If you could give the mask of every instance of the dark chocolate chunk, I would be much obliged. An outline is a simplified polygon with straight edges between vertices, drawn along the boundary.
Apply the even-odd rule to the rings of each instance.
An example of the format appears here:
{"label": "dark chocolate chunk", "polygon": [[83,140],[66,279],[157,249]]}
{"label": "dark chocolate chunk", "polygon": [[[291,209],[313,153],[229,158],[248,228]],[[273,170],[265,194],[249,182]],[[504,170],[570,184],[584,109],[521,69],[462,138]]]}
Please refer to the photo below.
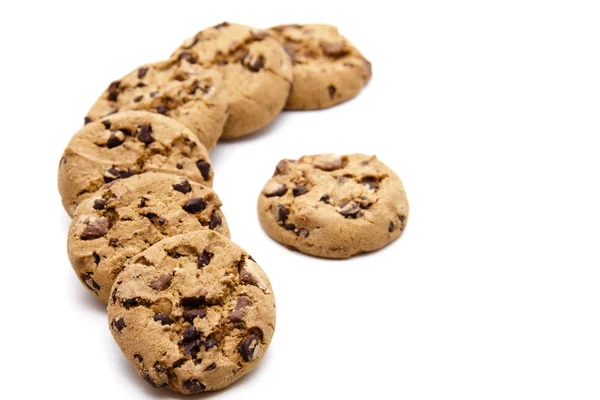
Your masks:
{"label": "dark chocolate chunk", "polygon": [[138,140],[146,144],[147,145],[153,142],[155,140],[152,136],[152,129],[151,125],[147,124],[143,124],[145,125],[140,125],[138,131],[137,136]]}
{"label": "dark chocolate chunk", "polygon": [[240,296],[238,299],[236,304],[234,308],[230,313],[228,318],[233,322],[241,322],[243,319],[245,313],[244,309],[252,305],[252,301],[246,296]]}
{"label": "dark chocolate chunk", "polygon": [[198,309],[188,310],[184,310],[182,314],[185,321],[190,322],[190,323],[196,318],[202,318],[206,317],[207,313],[207,312],[206,308],[200,308]]}
{"label": "dark chocolate chunk", "polygon": [[331,85],[330,84],[327,88],[330,98],[333,98],[337,90],[335,86]]}
{"label": "dark chocolate chunk", "polygon": [[329,57],[335,58],[339,58],[348,55],[349,51],[344,42],[336,43],[331,43],[321,42],[320,45],[322,49],[324,54]]}
{"label": "dark chocolate chunk", "polygon": [[222,219],[218,213],[214,210],[213,210],[210,221],[209,225],[209,229],[213,230],[222,224]]}
{"label": "dark chocolate chunk", "polygon": [[143,361],[143,357],[139,354],[134,354],[134,359],[140,363],[144,362]]}
{"label": "dark chocolate chunk", "polygon": [[323,194],[320,199],[320,201],[322,201],[326,203],[327,204],[329,204],[330,196],[327,194]]}
{"label": "dark chocolate chunk", "polygon": [[286,207],[281,204],[279,204],[277,205],[278,213],[278,221],[283,222],[285,222],[287,219],[289,215],[289,211]]}
{"label": "dark chocolate chunk", "polygon": [[228,27],[230,24],[227,22],[223,22],[214,26],[215,29],[220,29],[226,27]]}
{"label": "dark chocolate chunk", "polygon": [[210,172],[211,164],[203,160],[200,160],[196,162],[196,165],[200,172],[204,180],[206,181],[210,178]]}
{"label": "dark chocolate chunk", "polygon": [[89,123],[93,122],[93,121],[90,117],[86,116],[85,118],[84,116],[84,125],[88,124]]}
{"label": "dark chocolate chunk", "polygon": [[192,189],[190,184],[188,180],[186,179],[185,178],[182,182],[176,183],[177,184],[173,185],[173,189],[180,192],[185,194],[186,193],[190,192]]}
{"label": "dark chocolate chunk", "polygon": [[157,106],[157,113],[164,115],[168,112],[168,108],[163,104],[161,104]]}
{"label": "dark chocolate chunk", "polygon": [[213,362],[213,363],[208,366],[204,371],[211,371],[216,369],[217,368],[217,364]]}
{"label": "dark chocolate chunk", "polygon": [[147,73],[148,71],[148,67],[142,67],[138,69],[138,74],[137,72],[138,79],[143,79]]}
{"label": "dark chocolate chunk", "polygon": [[85,274],[81,274],[81,279],[84,283],[90,290],[95,291],[100,290],[101,287],[96,283],[92,277],[93,274],[89,273]]}
{"label": "dark chocolate chunk", "polygon": [[183,388],[187,391],[191,393],[196,393],[205,390],[206,386],[195,379],[190,379],[183,382]]}
{"label": "dark chocolate chunk", "polygon": [[98,238],[104,236],[108,231],[108,220],[102,216],[97,218],[89,219],[85,220],[84,224],[84,228],[80,236],[82,240],[88,240]]}
{"label": "dark chocolate chunk", "polygon": [[377,190],[378,188],[378,182],[376,177],[372,176],[366,176],[361,179],[361,184],[368,186],[370,190]]}
{"label": "dark chocolate chunk", "polygon": [[171,275],[167,274],[163,274],[157,279],[150,284],[150,285],[154,290],[161,291],[166,289],[170,286],[171,282]]}
{"label": "dark chocolate chunk", "polygon": [[286,186],[282,184],[274,191],[270,193],[266,193],[265,196],[268,197],[276,197],[274,196],[280,197],[286,194],[288,189],[287,188]]}
{"label": "dark chocolate chunk", "polygon": [[109,139],[107,141],[107,147],[110,149],[121,145],[124,141],[123,139],[119,138],[116,134],[116,132],[111,132]]}
{"label": "dark chocolate chunk", "polygon": [[153,318],[154,321],[160,321],[161,323],[161,325],[170,325],[174,322],[172,318],[170,318],[170,316],[164,313],[156,313]]}
{"label": "dark chocolate chunk", "polygon": [[123,318],[118,318],[120,319],[116,319],[111,322],[111,326],[113,329],[114,330],[118,332],[121,332],[126,326],[125,322]]}
{"label": "dark chocolate chunk", "polygon": [[202,198],[194,198],[189,200],[188,200],[182,208],[187,212],[190,213],[197,213],[202,211],[206,208],[207,204],[205,200]]}
{"label": "dark chocolate chunk", "polygon": [[101,121],[101,122],[105,128],[106,130],[107,128],[107,130],[111,128],[111,124],[109,120],[105,120]]}
{"label": "dark chocolate chunk", "polygon": [[198,268],[201,269],[208,265],[212,259],[214,255],[213,253],[206,251],[208,250],[204,250],[198,255],[197,260]]}
{"label": "dark chocolate chunk", "polygon": [[264,67],[265,63],[265,57],[261,54],[248,63],[248,67],[251,71],[256,72],[260,71]]}
{"label": "dark chocolate chunk", "polygon": [[92,254],[95,264],[98,265],[100,261],[100,257],[94,250]]}
{"label": "dark chocolate chunk", "polygon": [[256,335],[251,335],[239,344],[238,349],[243,359],[247,362],[256,359],[259,354],[260,346],[260,340]]}
{"label": "dark chocolate chunk", "polygon": [[344,202],[340,204],[341,211],[340,209],[339,213],[342,215],[347,218],[356,218],[358,213],[360,212],[360,207],[356,202],[352,201],[344,201]]}
{"label": "dark chocolate chunk", "polygon": [[186,360],[185,358],[181,358],[173,363],[172,368],[178,368],[182,366],[185,362]]}
{"label": "dark chocolate chunk", "polygon": [[138,95],[140,96],[136,96],[133,100],[134,102],[138,102],[142,100],[143,99],[143,95]]}
{"label": "dark chocolate chunk", "polygon": [[292,192],[295,198],[296,197],[306,194],[309,190],[303,185],[297,185],[297,186],[293,188]]}
{"label": "dark chocolate chunk", "polygon": [[283,228],[287,230],[293,231],[297,228],[296,227],[294,224],[289,223],[285,223],[283,226]]}
{"label": "dark chocolate chunk", "polygon": [[203,344],[201,337],[201,333],[192,325],[184,331],[178,344],[182,349],[184,355],[191,354],[194,359],[196,356],[200,350],[200,348]]}
{"label": "dark chocolate chunk", "polygon": [[196,59],[194,57],[191,53],[187,51],[184,51],[179,54],[178,59],[180,61],[184,59],[190,63],[190,64],[194,64],[196,63]]}
{"label": "dark chocolate chunk", "polygon": [[93,208],[96,210],[102,210],[104,209],[106,205],[106,201],[102,199],[96,199],[93,204]]}

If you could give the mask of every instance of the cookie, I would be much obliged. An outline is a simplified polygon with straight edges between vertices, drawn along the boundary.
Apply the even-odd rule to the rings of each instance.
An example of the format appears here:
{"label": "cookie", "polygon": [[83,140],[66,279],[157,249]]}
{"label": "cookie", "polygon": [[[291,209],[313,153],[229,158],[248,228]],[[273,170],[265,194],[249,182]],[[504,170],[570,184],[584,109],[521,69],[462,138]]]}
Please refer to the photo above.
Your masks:
{"label": "cookie", "polygon": [[167,117],[149,112],[131,111],[116,114],[86,125],[74,135],[65,150],[59,164],[58,179],[58,186],[64,208],[71,217],[77,204],[89,197],[105,183],[149,171],[165,172],[185,176],[190,180],[208,186],[212,186],[213,174],[207,150],[190,130],[180,123]]}
{"label": "cookie", "polygon": [[86,288],[104,302],[108,302],[111,287],[126,261],[164,238],[198,230],[211,229],[229,238],[229,230],[224,216],[220,208],[222,204],[219,198],[212,189],[190,181],[185,177],[169,174],[150,172],[107,183],[91,197],[78,204],[69,230],[67,248],[70,261],[79,278]]}
{"label": "cookie", "polygon": [[380,249],[400,236],[406,224],[409,208],[402,182],[395,173],[375,157],[360,154],[346,155],[339,157],[332,154],[303,156],[298,160],[283,160],[278,163],[274,175],[263,188],[258,200],[258,215],[264,230],[277,242],[310,255],[328,258],[346,258],[359,253]]}
{"label": "cookie", "polygon": [[182,63],[174,59],[141,66],[122,78],[111,83],[88,112],[84,122],[94,121],[119,111],[132,110],[143,110],[166,115],[182,123],[189,128],[208,149],[213,148],[222,133],[227,116],[227,98],[220,73],[214,70],[207,70],[196,64]]}
{"label": "cookie", "polygon": [[285,108],[289,110],[303,110],[324,109],[342,103],[356,96],[372,76],[371,64],[347,39],[340,35],[336,27],[328,25],[282,25],[271,28],[292,59],[293,65],[293,89],[287,101]]}
{"label": "cookie", "polygon": [[112,335],[126,357],[148,383],[156,387],[167,387],[183,393],[191,393],[221,389],[231,384],[254,368],[263,356],[269,345],[275,329],[275,301],[270,283],[264,272],[246,252],[225,237],[208,229],[171,237],[163,240],[131,259],[114,284],[108,307],[109,324]]}
{"label": "cookie", "polygon": [[291,59],[282,47],[269,33],[246,26],[226,22],[201,31],[187,40],[173,53],[172,58],[192,65],[201,65],[206,68],[214,68],[221,72],[229,95],[229,116],[224,128],[222,139],[231,139],[250,134],[264,127],[280,113],[285,104],[291,89],[292,76]]}

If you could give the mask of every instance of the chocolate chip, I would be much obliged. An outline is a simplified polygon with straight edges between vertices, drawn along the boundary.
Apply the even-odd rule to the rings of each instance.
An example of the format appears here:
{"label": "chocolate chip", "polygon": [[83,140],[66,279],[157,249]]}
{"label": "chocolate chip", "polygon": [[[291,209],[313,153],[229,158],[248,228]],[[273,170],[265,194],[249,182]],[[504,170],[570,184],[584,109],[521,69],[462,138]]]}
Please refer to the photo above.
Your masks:
{"label": "chocolate chip", "polygon": [[84,125],[88,124],[94,121],[89,117],[87,116],[85,117],[84,118]]}
{"label": "chocolate chip", "polygon": [[164,115],[168,112],[168,108],[163,104],[161,104],[157,106],[157,113]]}
{"label": "chocolate chip", "polygon": [[119,130],[126,136],[132,136],[132,133],[130,129],[123,128]]}
{"label": "chocolate chip", "polygon": [[228,27],[230,24],[227,22],[223,22],[214,26],[215,29],[220,29],[226,27]]}
{"label": "chocolate chip", "polygon": [[138,79],[143,79],[147,73],[148,71],[148,67],[142,67],[138,69],[138,74],[137,72]]}
{"label": "chocolate chip", "polygon": [[101,199],[96,199],[93,204],[93,208],[96,210],[102,210],[105,208],[106,204],[105,200]]}
{"label": "chocolate chip", "polygon": [[182,168],[183,170],[183,164],[181,163],[177,163],[176,166],[176,168],[181,170]]}
{"label": "chocolate chip", "polygon": [[275,176],[287,173],[288,171],[288,162],[290,162],[286,159],[282,159],[284,160],[280,160],[276,166],[273,176]]}
{"label": "chocolate chip", "polygon": [[340,209],[339,213],[342,215],[347,218],[356,218],[358,213],[360,212],[360,207],[356,202],[352,201],[344,201],[344,202],[340,204],[341,211]]}
{"label": "chocolate chip", "polygon": [[216,341],[211,339],[208,339],[204,341],[203,344],[206,350],[208,350],[213,347],[217,346],[217,342]]}
{"label": "chocolate chip", "polygon": [[182,182],[176,183],[177,184],[173,185],[173,189],[180,192],[185,194],[186,193],[190,192],[192,189],[190,184],[188,180],[183,180]]}
{"label": "chocolate chip", "polygon": [[217,364],[213,362],[213,363],[208,366],[204,371],[211,371],[216,369],[217,368]]}
{"label": "chocolate chip", "polygon": [[200,350],[200,348],[203,344],[201,337],[201,333],[192,325],[184,331],[178,344],[182,349],[184,355],[191,354],[194,359],[196,356]]}
{"label": "chocolate chip", "polygon": [[243,309],[250,306],[254,303],[246,296],[240,296],[238,299],[236,304],[234,308],[231,312],[228,317],[232,322],[241,322],[243,319],[245,313]]}
{"label": "chocolate chip", "polygon": [[121,81],[113,81],[109,86],[107,90],[108,90],[108,100],[111,101],[116,101],[119,93],[118,89],[119,89]]}
{"label": "chocolate chip", "polygon": [[178,59],[180,61],[184,59],[190,63],[191,64],[195,64],[196,62],[196,60],[190,52],[184,51],[179,54]]}
{"label": "chocolate chip", "polygon": [[265,196],[268,197],[276,197],[274,196],[280,197],[286,194],[288,189],[287,188],[286,186],[282,184],[274,191],[270,193],[266,193]]}
{"label": "chocolate chip", "polygon": [[174,320],[170,318],[170,316],[164,313],[156,313],[153,318],[154,321],[160,321],[161,323],[161,325],[169,325],[173,324]]}
{"label": "chocolate chip", "polygon": [[289,215],[289,211],[286,207],[281,204],[279,204],[277,205],[278,213],[278,221],[283,222],[285,222],[287,219]]}
{"label": "chocolate chip", "polygon": [[206,303],[205,297],[201,296],[199,297],[186,297],[182,298],[180,302],[182,307],[185,309],[197,309],[205,307]]}
{"label": "chocolate chip", "polygon": [[219,214],[215,211],[213,210],[210,221],[209,225],[209,229],[213,230],[222,224],[222,219]]}
{"label": "chocolate chip", "polygon": [[140,96],[136,96],[133,100],[134,102],[138,102],[142,100],[143,99],[143,95],[138,95]]}
{"label": "chocolate chip", "polygon": [[265,58],[262,54],[257,57],[255,57],[252,61],[248,63],[248,67],[251,71],[256,72],[260,71],[264,67],[265,63]]}
{"label": "chocolate chip", "polygon": [[111,326],[113,329],[114,330],[118,332],[121,332],[126,326],[125,322],[123,318],[118,318],[120,319],[116,319],[111,322]]}
{"label": "chocolate chip", "polygon": [[296,228],[294,224],[287,223],[283,225],[284,229],[292,231],[294,231]]}
{"label": "chocolate chip", "polygon": [[202,318],[206,317],[207,313],[206,309],[204,308],[199,308],[201,309],[190,310],[186,310],[182,313],[184,320],[191,323],[195,318]]}
{"label": "chocolate chip", "polygon": [[303,238],[307,238],[309,236],[309,232],[308,230],[304,228],[301,228],[296,231],[296,235]]}
{"label": "chocolate chip", "polygon": [[124,140],[118,137],[115,132],[111,132],[110,136],[107,142],[107,147],[110,149],[121,145],[124,141]]}
{"label": "chocolate chip", "polygon": [[401,223],[404,224],[405,218],[406,217],[402,215],[398,215],[398,218]]}
{"label": "chocolate chip", "polygon": [[212,259],[214,255],[213,253],[206,251],[208,250],[204,250],[198,255],[197,260],[198,268],[201,269],[208,265]]}
{"label": "chocolate chip", "polygon": [[395,229],[395,225],[392,221],[391,223],[390,221],[388,229],[389,232],[393,232]]}
{"label": "chocolate chip", "polygon": [[161,291],[166,289],[170,286],[171,282],[171,276],[168,274],[163,274],[157,279],[150,284],[150,285],[154,290]]}
{"label": "chocolate chip", "polygon": [[159,219],[158,217],[158,222],[160,225],[164,225],[165,221],[166,222],[165,218],[160,217]]}
{"label": "chocolate chip", "polygon": [[147,124],[143,124],[145,125],[140,125],[138,131],[137,136],[138,140],[146,144],[147,145],[153,142],[155,140],[152,136],[152,129],[151,125]]}
{"label": "chocolate chip", "polygon": [[101,287],[96,283],[92,277],[92,273],[88,273],[86,274],[81,274],[81,279],[84,283],[90,290],[95,291],[100,290]]}
{"label": "chocolate chip", "polygon": [[109,245],[113,247],[116,247],[118,244],[118,240],[117,238],[113,238],[109,240]]}
{"label": "chocolate chip", "polygon": [[315,164],[315,167],[325,171],[331,171],[339,169],[343,167],[343,160],[340,156],[332,161],[324,162],[319,162]]}
{"label": "chocolate chip", "polygon": [[252,361],[257,358],[259,352],[260,346],[260,339],[254,335],[250,335],[238,346],[238,350],[245,362]]}
{"label": "chocolate chip", "polygon": [[320,199],[320,201],[325,202],[327,204],[329,204],[330,196],[327,194],[323,194]]}
{"label": "chocolate chip", "polygon": [[152,386],[156,388],[160,387],[152,380],[152,379],[148,373],[144,373],[143,375],[143,379]]}
{"label": "chocolate chip", "polygon": [[84,224],[85,226],[80,236],[82,240],[88,240],[98,238],[104,236],[108,231],[108,220],[103,217],[93,217],[85,220]]}
{"label": "chocolate chip", "polygon": [[100,261],[100,257],[94,250],[92,254],[95,264],[98,265]]}
{"label": "chocolate chip", "polygon": [[339,58],[348,55],[349,51],[344,42],[334,43],[321,42],[320,45],[325,55],[334,58]]}
{"label": "chocolate chip", "polygon": [[187,391],[191,393],[196,393],[205,390],[206,386],[195,379],[191,379],[183,382],[183,388]]}
{"label": "chocolate chip", "polygon": [[331,85],[330,84],[327,88],[330,98],[333,98],[337,90],[335,86]]}
{"label": "chocolate chip", "polygon": [[211,164],[203,160],[200,160],[196,162],[196,165],[200,172],[204,180],[206,181],[210,178],[210,172]]}
{"label": "chocolate chip", "polygon": [[134,359],[140,363],[144,362],[143,361],[143,357],[139,354],[134,354]]}
{"label": "chocolate chip", "polygon": [[108,183],[117,179],[121,179],[129,177],[135,174],[135,171],[130,168],[126,171],[120,171],[113,167],[106,171],[107,175],[108,174],[112,176],[104,176],[104,183]]}
{"label": "chocolate chip", "polygon": [[173,363],[172,368],[178,368],[182,366],[185,362],[186,360],[185,358],[181,358]]}
{"label": "chocolate chip", "polygon": [[107,130],[111,128],[111,122],[108,120],[105,120],[101,121],[101,122],[105,128],[106,130],[107,128]]}
{"label": "chocolate chip", "polygon": [[376,177],[372,176],[366,176],[361,179],[361,184],[368,186],[370,190],[377,190],[378,188],[378,182]]}
{"label": "chocolate chip", "polygon": [[297,186],[293,188],[292,192],[293,192],[294,197],[297,197],[305,194],[308,193],[309,190],[303,185],[297,185]]}
{"label": "chocolate chip", "polygon": [[206,201],[202,198],[194,198],[189,200],[188,200],[182,208],[187,212],[190,213],[195,213],[203,211],[205,209],[207,205]]}

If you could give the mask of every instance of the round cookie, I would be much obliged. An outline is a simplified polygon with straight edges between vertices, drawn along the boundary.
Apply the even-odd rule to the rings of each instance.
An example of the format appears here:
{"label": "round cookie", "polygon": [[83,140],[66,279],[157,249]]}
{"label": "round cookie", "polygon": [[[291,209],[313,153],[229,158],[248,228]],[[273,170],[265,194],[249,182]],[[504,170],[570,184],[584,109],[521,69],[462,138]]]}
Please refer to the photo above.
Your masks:
{"label": "round cookie", "polygon": [[221,389],[231,384],[254,368],[263,356],[269,345],[275,329],[275,301],[269,280],[263,271],[248,254],[228,239],[212,231],[203,230],[167,238],[131,259],[115,283],[108,306],[108,316],[111,333],[124,354],[145,380],[155,387],[165,386],[183,393],[191,393]]}
{"label": "round cookie", "polygon": [[180,123],[170,118],[154,113],[138,111],[130,111],[115,114],[86,125],[74,135],[65,150],[59,164],[58,179],[58,186],[63,206],[71,217],[78,203],[90,196],[104,184],[114,180],[150,171],[166,172],[185,176],[191,180],[212,187],[213,174],[207,150],[190,130]]}
{"label": "round cookie", "polygon": [[225,85],[229,94],[229,116],[224,128],[222,139],[232,139],[250,134],[265,126],[275,118],[282,110],[290,93],[292,77],[291,59],[280,44],[268,32],[254,29],[247,26],[225,22],[201,31],[187,40],[173,53],[172,58],[195,65],[199,64],[206,68],[216,68],[222,73]]}
{"label": "round cookie", "polygon": [[131,110],[144,110],[166,115],[182,123],[189,128],[208,149],[213,148],[222,133],[227,116],[227,96],[224,89],[221,75],[216,70],[207,70],[196,64],[182,63],[174,59],[141,66],[119,80],[112,82],[88,112],[85,121],[87,123],[120,111]]}
{"label": "round cookie", "polygon": [[359,253],[380,249],[400,236],[407,221],[409,207],[402,183],[397,175],[375,157],[360,154],[346,155],[339,157],[332,154],[303,156],[298,160],[283,160],[278,163],[274,176],[265,185],[258,199],[258,215],[264,230],[277,242],[310,255],[328,258],[346,258]]}
{"label": "round cookie", "polygon": [[291,57],[293,64],[293,88],[285,108],[289,110],[303,110],[324,109],[346,101],[357,95],[365,84],[370,80],[372,74],[370,62],[346,39],[340,35],[336,27],[328,25],[282,25],[271,28]]}
{"label": "round cookie", "polygon": [[79,204],[76,210],[69,230],[67,248],[70,261],[77,275],[86,288],[104,302],[108,302],[110,291],[116,277],[126,261],[164,238],[198,230],[211,229],[229,238],[229,230],[221,209],[222,202],[212,189],[190,181],[185,177],[169,174],[149,172],[108,183],[90,197]]}

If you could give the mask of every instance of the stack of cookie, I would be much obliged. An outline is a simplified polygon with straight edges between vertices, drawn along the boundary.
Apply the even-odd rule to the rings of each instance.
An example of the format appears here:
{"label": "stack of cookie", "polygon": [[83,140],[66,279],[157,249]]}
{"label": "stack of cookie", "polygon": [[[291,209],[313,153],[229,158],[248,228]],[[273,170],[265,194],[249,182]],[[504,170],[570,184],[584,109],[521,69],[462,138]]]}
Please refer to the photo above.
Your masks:
{"label": "stack of cookie", "polygon": [[[275,301],[269,279],[251,256],[229,239],[229,230],[219,197],[212,189],[213,171],[208,152],[218,141],[246,136],[266,126],[284,109],[309,110],[329,107],[354,97],[371,77],[371,64],[330,25],[285,25],[262,31],[238,24],[222,23],[202,31],[184,42],[167,60],[141,66],[119,80],[113,81],[88,112],[84,127],[73,136],[60,161],[58,181],[64,207],[73,219],[69,230],[68,253],[72,265],[83,285],[108,306],[109,325],[113,336],[128,359],[148,383],[186,393],[220,389],[233,383],[256,365],[268,347],[275,330]],[[396,175],[373,157],[355,156],[315,156],[280,163],[273,179],[266,185],[258,201],[262,224],[272,238],[309,254],[326,257],[347,257],[358,252],[375,250],[401,235],[408,207],[401,182]],[[336,237],[335,232],[350,232]]]}

